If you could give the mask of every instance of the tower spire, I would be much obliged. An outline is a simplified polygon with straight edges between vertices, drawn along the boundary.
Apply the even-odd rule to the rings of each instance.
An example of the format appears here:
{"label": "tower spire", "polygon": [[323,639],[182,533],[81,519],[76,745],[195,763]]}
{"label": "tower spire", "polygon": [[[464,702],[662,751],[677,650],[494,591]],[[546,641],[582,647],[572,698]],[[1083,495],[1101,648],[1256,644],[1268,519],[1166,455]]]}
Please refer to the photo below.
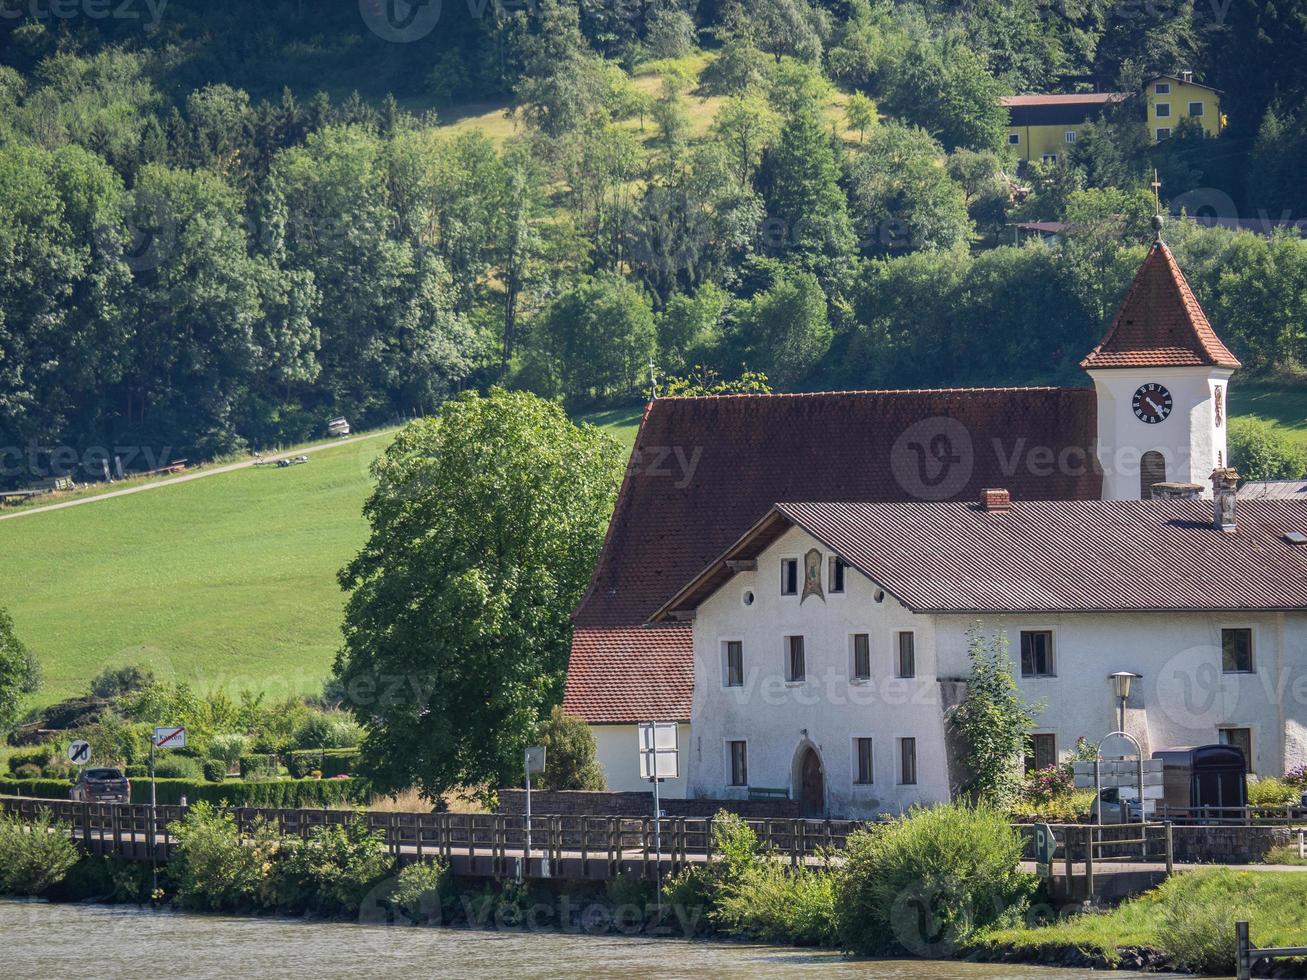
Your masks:
{"label": "tower spire", "polygon": [[1152,226],[1154,230],[1154,239],[1157,244],[1161,242],[1161,232],[1164,222],[1160,204],[1160,192],[1161,183],[1158,177],[1158,171],[1154,169],[1153,179],[1150,185],[1153,189],[1155,202],[1155,213],[1152,219]]}

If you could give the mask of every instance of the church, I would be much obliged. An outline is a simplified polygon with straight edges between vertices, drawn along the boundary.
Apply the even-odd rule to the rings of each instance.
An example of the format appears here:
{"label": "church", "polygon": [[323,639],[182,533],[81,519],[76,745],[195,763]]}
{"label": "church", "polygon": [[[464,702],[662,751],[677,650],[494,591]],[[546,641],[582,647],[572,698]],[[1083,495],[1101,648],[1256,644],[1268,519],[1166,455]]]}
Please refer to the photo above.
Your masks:
{"label": "church", "polygon": [[1081,363],[1094,387],[906,390],[660,398],[649,402],[590,588],[576,609],[564,709],[588,721],[611,790],[648,789],[638,776],[636,724],[647,720],[679,722],[679,776],[661,787],[665,796],[717,799],[789,798],[808,816],[863,818],[950,798],[962,779],[948,735],[947,714],[965,697],[972,637],[1007,643],[1018,687],[1039,710],[1026,764],[1036,768],[1068,759],[1080,736],[1095,741],[1121,726],[1151,751],[1222,742],[1242,747],[1251,772],[1275,776],[1307,761],[1307,504],[1240,484],[1226,454],[1227,388],[1240,363],[1215,333],[1159,232],[1105,336]]}

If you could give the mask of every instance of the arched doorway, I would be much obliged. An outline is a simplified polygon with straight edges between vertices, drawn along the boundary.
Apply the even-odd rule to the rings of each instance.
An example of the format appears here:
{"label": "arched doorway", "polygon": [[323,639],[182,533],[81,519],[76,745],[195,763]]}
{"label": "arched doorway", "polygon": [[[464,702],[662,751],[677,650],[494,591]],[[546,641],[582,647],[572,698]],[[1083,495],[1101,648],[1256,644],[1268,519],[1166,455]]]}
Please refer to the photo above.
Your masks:
{"label": "arched doorway", "polygon": [[825,817],[825,799],[824,772],[819,755],[810,744],[802,749],[796,766],[797,798],[799,802],[801,818],[819,819]]}
{"label": "arched doorway", "polygon": [[1155,451],[1148,451],[1142,455],[1140,464],[1141,482],[1141,499],[1151,499],[1153,484],[1167,482],[1165,457],[1159,452]]}

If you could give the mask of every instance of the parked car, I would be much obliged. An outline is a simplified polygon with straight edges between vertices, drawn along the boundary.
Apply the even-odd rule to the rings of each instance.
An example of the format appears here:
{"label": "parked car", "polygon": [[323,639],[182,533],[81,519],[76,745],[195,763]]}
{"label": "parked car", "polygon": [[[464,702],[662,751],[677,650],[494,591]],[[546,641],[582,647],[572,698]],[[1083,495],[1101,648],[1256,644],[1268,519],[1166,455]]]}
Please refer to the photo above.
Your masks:
{"label": "parked car", "polygon": [[1117,787],[1102,789],[1091,810],[1091,820],[1098,822],[1099,811],[1102,811],[1102,824],[1142,823],[1142,809],[1138,800],[1131,800],[1123,803],[1120,798],[1120,792]]}
{"label": "parked car", "polygon": [[107,767],[91,767],[83,770],[77,781],[70,791],[70,799],[81,802],[95,803],[108,802],[127,803],[130,799],[130,782],[120,769]]}

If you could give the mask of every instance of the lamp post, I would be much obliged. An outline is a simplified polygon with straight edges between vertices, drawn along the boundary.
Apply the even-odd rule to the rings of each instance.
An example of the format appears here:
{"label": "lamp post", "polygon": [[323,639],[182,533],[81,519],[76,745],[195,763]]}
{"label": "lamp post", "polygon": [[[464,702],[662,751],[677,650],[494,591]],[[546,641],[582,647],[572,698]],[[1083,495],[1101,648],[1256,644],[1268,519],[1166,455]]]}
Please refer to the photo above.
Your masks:
{"label": "lamp post", "polygon": [[1108,676],[1113,682],[1115,695],[1119,703],[1119,722],[1118,731],[1125,732],[1125,715],[1126,703],[1130,695],[1133,681],[1142,678],[1142,675],[1127,671],[1117,671]]}

